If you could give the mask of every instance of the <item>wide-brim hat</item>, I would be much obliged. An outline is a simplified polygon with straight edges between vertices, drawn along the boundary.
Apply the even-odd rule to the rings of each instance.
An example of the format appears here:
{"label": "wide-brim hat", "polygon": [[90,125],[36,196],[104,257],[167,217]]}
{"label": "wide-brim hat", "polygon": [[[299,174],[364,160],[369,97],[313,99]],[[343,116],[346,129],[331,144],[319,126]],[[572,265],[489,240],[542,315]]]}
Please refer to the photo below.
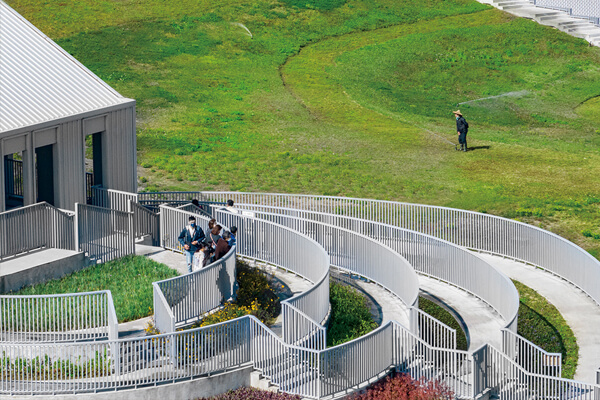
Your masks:
{"label": "wide-brim hat", "polygon": [[460,110],[455,110],[457,111],[453,111],[453,114],[457,115],[462,116],[462,112],[461,114]]}

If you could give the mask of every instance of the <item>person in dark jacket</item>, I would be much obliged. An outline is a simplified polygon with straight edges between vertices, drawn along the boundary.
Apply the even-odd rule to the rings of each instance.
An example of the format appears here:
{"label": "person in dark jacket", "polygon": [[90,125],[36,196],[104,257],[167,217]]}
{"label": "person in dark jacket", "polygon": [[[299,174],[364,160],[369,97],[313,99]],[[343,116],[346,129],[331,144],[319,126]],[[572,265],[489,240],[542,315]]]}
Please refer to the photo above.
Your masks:
{"label": "person in dark jacket", "polygon": [[219,238],[216,245],[214,257],[216,261],[226,255],[231,248],[228,243],[228,236],[229,236],[227,232],[224,232],[223,237]]}
{"label": "person in dark jacket", "polygon": [[458,136],[458,140],[461,147],[460,150],[467,152],[467,141],[466,139],[468,131],[469,126],[467,122],[460,111],[461,110],[453,111],[456,118],[456,123]]}
{"label": "person in dark jacket", "polygon": [[192,272],[192,266],[194,253],[200,248],[200,244],[205,238],[204,232],[200,227],[196,225],[196,220],[194,216],[189,216],[189,223],[181,232],[178,238],[179,242],[184,249],[184,255],[185,253],[188,268],[188,272]]}

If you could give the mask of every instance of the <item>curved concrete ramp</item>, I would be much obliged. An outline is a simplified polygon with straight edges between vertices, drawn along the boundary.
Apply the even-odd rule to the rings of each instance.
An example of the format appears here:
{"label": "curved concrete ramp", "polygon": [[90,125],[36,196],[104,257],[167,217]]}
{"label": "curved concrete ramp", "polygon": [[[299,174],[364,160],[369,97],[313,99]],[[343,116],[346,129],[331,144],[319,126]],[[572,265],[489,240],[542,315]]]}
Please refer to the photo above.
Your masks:
{"label": "curved concrete ramp", "polygon": [[501,330],[505,324],[505,320],[490,306],[479,298],[467,292],[456,287],[432,278],[426,276],[420,275],[419,280],[421,292],[428,297],[434,297],[438,302],[442,302],[444,306],[451,309],[462,318],[462,321],[467,329],[467,336],[469,343],[469,351],[476,349],[487,342],[500,350],[502,347],[502,337]]}
{"label": "curved concrete ramp", "polygon": [[556,307],[574,333],[579,347],[579,360],[575,376],[575,380],[591,383],[596,383],[596,371],[600,365],[600,335],[597,330],[600,325],[600,307],[588,296],[582,291],[570,283],[559,277],[543,270],[523,263],[487,254],[478,254],[483,258],[512,279],[516,280],[534,289]]}

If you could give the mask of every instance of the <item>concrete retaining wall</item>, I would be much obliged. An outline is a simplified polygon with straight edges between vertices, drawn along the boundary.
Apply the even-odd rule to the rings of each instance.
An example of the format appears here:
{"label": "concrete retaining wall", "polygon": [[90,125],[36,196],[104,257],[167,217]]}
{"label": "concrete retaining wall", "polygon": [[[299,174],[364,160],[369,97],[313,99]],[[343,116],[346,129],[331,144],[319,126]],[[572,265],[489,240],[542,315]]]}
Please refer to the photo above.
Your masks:
{"label": "concrete retaining wall", "polygon": [[0,294],[16,291],[27,285],[32,285],[45,282],[49,280],[62,278],[66,275],[84,268],[87,264],[84,254],[69,250],[51,249],[48,249],[22,256],[9,260],[0,263]]}
{"label": "concrete retaining wall", "polygon": [[48,400],[79,400],[83,399],[102,400],[137,400],[158,399],[167,400],[171,399],[176,400],[194,400],[199,398],[212,396],[242,387],[249,386],[251,382],[250,378],[253,370],[253,366],[247,366],[236,370],[194,380],[152,387],[99,393],[89,393],[77,395],[69,394],[52,395],[20,396],[14,396],[0,395],[0,400],[19,400],[23,399]]}

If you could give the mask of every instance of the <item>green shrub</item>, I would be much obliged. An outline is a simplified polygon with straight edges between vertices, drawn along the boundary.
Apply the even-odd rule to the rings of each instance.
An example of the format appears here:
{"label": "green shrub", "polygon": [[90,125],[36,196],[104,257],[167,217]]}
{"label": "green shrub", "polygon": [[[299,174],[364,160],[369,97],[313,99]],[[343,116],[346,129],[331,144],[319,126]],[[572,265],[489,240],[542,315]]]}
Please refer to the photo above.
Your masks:
{"label": "green shrub", "polygon": [[377,325],[367,305],[366,298],[355,289],[349,286],[334,282],[330,282],[330,294],[331,314],[327,331],[327,346],[334,346],[362,336],[375,329]]}

